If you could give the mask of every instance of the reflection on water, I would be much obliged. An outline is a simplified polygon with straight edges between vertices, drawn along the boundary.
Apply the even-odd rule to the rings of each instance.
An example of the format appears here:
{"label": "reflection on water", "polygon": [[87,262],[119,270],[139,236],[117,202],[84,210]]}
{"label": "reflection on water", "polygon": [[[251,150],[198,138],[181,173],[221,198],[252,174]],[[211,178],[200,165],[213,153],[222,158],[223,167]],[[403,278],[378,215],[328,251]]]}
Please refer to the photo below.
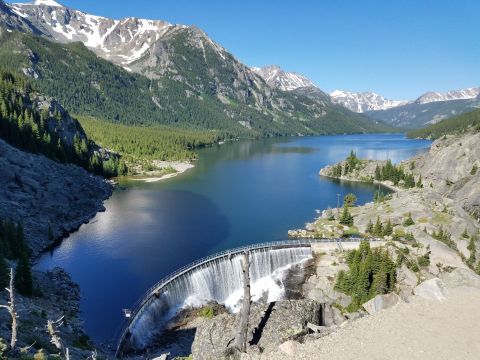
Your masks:
{"label": "reflection on water", "polygon": [[176,178],[157,183],[125,182],[125,190],[117,190],[106,203],[107,212],[98,214],[91,223],[82,227],[51,254],[47,254],[40,260],[38,267],[44,269],[60,266],[65,268],[81,286],[83,296],[82,308],[86,329],[96,341],[110,340],[121,319],[121,309],[130,307],[143,292],[162,277],[185,264],[217,251],[246,244],[284,239],[288,229],[301,227],[315,216],[314,210],[337,206],[337,194],[356,193],[360,203],[371,201],[374,188],[370,185],[358,183],[339,183],[318,177],[318,172],[321,167],[344,159],[353,148],[360,157],[376,159],[391,159],[396,162],[409,157],[428,147],[430,142],[406,139],[401,135],[353,135],[252,141],[245,141],[203,149],[195,168]]}

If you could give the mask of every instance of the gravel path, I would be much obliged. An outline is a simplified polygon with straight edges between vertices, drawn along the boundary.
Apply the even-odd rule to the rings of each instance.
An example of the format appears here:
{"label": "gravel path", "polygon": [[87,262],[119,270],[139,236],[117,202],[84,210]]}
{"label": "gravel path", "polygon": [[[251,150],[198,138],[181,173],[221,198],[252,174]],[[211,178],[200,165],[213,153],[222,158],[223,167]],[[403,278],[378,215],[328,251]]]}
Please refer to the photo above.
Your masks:
{"label": "gravel path", "polygon": [[455,360],[480,359],[480,290],[476,288],[464,287],[450,289],[446,300],[442,302],[431,301],[417,297],[413,298],[412,302],[400,304],[396,307],[373,316],[369,316],[347,324],[338,331],[328,336],[307,343],[303,345],[297,344],[290,347],[293,352],[290,356],[279,350],[274,353],[263,355],[259,359],[321,359],[336,360],[388,359]]}

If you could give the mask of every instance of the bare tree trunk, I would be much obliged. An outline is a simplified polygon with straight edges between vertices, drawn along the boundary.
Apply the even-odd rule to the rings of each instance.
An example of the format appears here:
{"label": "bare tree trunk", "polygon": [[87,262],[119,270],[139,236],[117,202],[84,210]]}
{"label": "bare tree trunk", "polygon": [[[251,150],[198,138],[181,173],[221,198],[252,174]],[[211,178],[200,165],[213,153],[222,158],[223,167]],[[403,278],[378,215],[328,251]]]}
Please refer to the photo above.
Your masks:
{"label": "bare tree trunk", "polygon": [[249,272],[250,268],[249,257],[249,252],[245,251],[243,259],[243,287],[244,291],[243,302],[241,311],[240,316],[240,321],[236,338],[235,342],[235,346],[237,350],[243,353],[246,353],[248,330],[248,325],[249,321],[251,300],[250,285],[250,276]]}
{"label": "bare tree trunk", "polygon": [[64,345],[59,335],[59,331],[56,329],[61,326],[62,326],[64,322],[64,318],[62,317],[56,321],[48,320],[47,323],[47,330],[51,338],[51,343],[62,353],[63,357],[65,360],[69,360],[70,359],[69,354],[69,348]]}
{"label": "bare tree trunk", "polygon": [[14,285],[14,276],[13,267],[10,270],[10,281],[9,288],[4,289],[9,293],[9,305],[0,305],[0,308],[3,308],[9,311],[12,321],[11,339],[10,346],[10,351],[13,351],[15,349],[17,341],[17,321],[18,317],[15,306]]}

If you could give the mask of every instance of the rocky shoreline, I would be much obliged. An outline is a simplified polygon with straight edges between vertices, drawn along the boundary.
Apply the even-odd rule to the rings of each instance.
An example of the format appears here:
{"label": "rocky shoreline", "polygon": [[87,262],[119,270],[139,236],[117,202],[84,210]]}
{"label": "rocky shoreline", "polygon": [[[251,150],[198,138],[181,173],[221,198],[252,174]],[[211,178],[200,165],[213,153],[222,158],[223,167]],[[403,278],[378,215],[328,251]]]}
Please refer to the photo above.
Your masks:
{"label": "rocky shoreline", "polygon": [[50,248],[91,219],[97,212],[106,211],[102,203],[111,196],[113,189],[112,184],[102,178],[91,174],[78,166],[58,163],[41,155],[32,154],[21,151],[0,140],[0,166],[2,170],[0,176],[0,217],[22,222],[26,241],[32,252],[32,257],[36,258],[45,250]]}
{"label": "rocky shoreline", "polygon": [[[106,210],[102,203],[112,195],[113,183],[94,175],[75,165],[58,163],[43,156],[24,152],[0,140],[0,218],[22,222],[25,241],[31,251],[31,257],[35,260],[44,252],[58,245],[63,239],[86,223],[98,213]],[[47,330],[47,320],[55,321],[63,318],[63,325],[59,327],[59,335],[69,348],[72,359],[86,359],[96,350],[83,330],[83,323],[80,316],[80,288],[63,269],[57,268],[47,272],[33,271],[34,295],[29,298],[16,294],[16,298],[19,316],[18,347],[26,348],[25,355],[37,353],[43,349],[43,354],[59,352],[51,343]],[[1,310],[0,315],[0,338],[10,339],[9,317],[8,312]],[[0,294],[0,303],[7,303],[7,292],[2,290]]]}
{"label": "rocky shoreline", "polygon": [[[449,358],[445,354],[459,354],[466,359],[475,359],[475,352],[471,352],[463,345],[465,341],[474,341],[470,333],[462,330],[463,324],[449,321],[453,326],[452,331],[439,331],[434,338],[425,333],[435,324],[445,322],[445,317],[459,317],[465,324],[470,316],[480,320],[480,314],[472,300],[480,295],[480,277],[474,273],[480,273],[480,262],[477,255],[480,248],[480,226],[479,222],[480,192],[480,177],[476,170],[480,165],[480,133],[445,137],[433,143],[429,152],[418,155],[401,163],[402,168],[412,172],[415,178],[420,178],[421,184],[407,189],[390,182],[375,182],[375,169],[385,165],[385,161],[360,160],[358,166],[347,175],[339,175],[338,166],[345,167],[346,161],[320,169],[319,175],[340,180],[374,182],[390,187],[394,193],[379,200],[360,206],[351,206],[349,210],[354,220],[354,225],[349,227],[338,223],[337,209],[323,210],[315,221],[307,224],[305,229],[292,230],[288,233],[292,237],[317,237],[332,234],[332,229],[342,233],[353,230],[360,236],[372,236],[372,223],[391,224],[391,235],[381,234],[385,241],[384,245],[396,262],[402,257],[401,266],[397,270],[398,287],[394,294],[377,296],[362,306],[372,316],[364,317],[361,312],[353,318],[362,318],[358,321],[342,323],[341,329],[331,336],[311,341],[291,341],[280,346],[276,351],[259,355],[250,355],[244,359],[275,359],[281,357],[301,359],[313,359],[320,355],[334,359],[348,359],[352,358],[367,359],[380,350],[374,341],[357,341],[364,334],[381,338],[387,330],[425,338],[425,343],[408,342],[411,346],[406,353],[401,344],[393,344],[388,354],[397,359],[402,357],[428,359]],[[346,270],[345,259],[339,251],[316,250],[319,255],[317,275],[310,278],[305,284],[306,298],[323,303],[333,303],[343,307],[349,303],[349,299],[334,289],[335,280],[340,270]],[[431,308],[431,324],[417,318],[424,313],[424,307]],[[399,316],[416,324],[414,330],[397,320]],[[350,339],[351,346],[343,346],[345,337]],[[451,344],[445,347],[440,339]],[[480,331],[477,321],[474,327]]]}

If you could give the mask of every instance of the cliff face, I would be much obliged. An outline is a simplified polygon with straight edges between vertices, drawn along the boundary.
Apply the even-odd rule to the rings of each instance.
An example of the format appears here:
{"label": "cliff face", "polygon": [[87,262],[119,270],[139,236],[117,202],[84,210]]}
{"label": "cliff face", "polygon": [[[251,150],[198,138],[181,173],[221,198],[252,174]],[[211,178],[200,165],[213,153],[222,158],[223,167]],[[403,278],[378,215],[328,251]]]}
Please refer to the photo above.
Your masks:
{"label": "cliff face", "polygon": [[26,242],[31,248],[34,256],[52,244],[54,239],[49,239],[48,230],[50,225],[55,238],[59,238],[76,229],[83,223],[89,220],[95,213],[104,209],[102,202],[111,195],[112,186],[100,177],[94,176],[78,166],[57,163],[41,155],[30,154],[19,150],[9,145],[0,139],[0,217],[23,222]]}
{"label": "cliff face", "polygon": [[430,187],[442,195],[453,200],[478,220],[480,220],[480,133],[457,136],[449,136],[438,140],[433,143],[429,152],[415,157],[405,162],[405,165],[414,168],[414,173],[422,175],[424,187]]}

